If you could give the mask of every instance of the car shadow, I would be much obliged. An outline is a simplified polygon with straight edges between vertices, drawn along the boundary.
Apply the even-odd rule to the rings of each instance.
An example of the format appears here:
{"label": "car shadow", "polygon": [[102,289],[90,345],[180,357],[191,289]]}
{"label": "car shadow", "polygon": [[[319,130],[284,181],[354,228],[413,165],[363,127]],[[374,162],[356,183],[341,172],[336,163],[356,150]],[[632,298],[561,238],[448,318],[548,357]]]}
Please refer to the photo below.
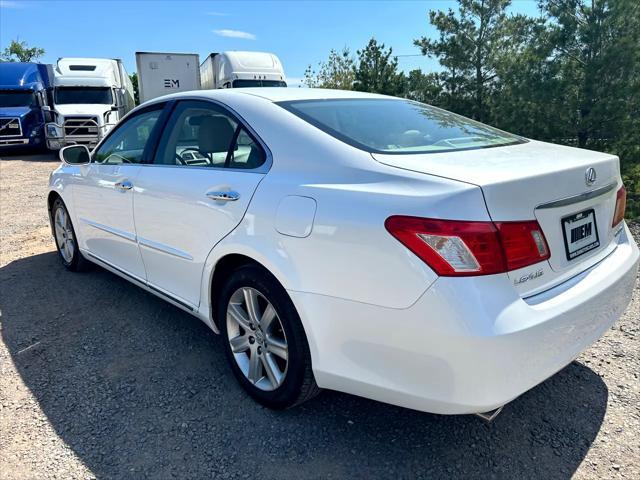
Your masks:
{"label": "car shadow", "polygon": [[488,478],[569,478],[581,463],[598,432],[606,409],[608,393],[605,383],[591,370],[576,362],[505,407],[503,413],[490,425],[473,416],[440,416],[404,409],[336,392],[326,392],[300,407],[277,413],[257,405],[241,391],[226,364],[221,341],[203,323],[99,267],[81,275],[65,271],[53,252],[17,260],[0,269],[2,337],[22,378],[58,435],[97,477],[198,478],[220,476],[262,478]]}

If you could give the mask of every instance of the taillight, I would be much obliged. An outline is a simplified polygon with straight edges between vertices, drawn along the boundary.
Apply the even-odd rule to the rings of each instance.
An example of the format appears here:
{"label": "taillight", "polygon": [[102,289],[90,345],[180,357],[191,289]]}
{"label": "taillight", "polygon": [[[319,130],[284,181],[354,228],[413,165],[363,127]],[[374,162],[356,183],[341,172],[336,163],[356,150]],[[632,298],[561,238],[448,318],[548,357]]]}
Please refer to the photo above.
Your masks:
{"label": "taillight", "polygon": [[495,223],[499,232],[507,264],[507,271],[514,270],[548,259],[550,256],[549,249],[541,229],[537,221],[510,222],[501,222]]}
{"label": "taillight", "polygon": [[496,274],[519,268],[549,259],[549,250],[543,234],[536,221],[494,223],[494,222],[458,221],[401,216],[392,216],[385,221],[385,228],[399,241],[431,267],[440,276],[466,276]]}
{"label": "taillight", "polygon": [[617,192],[616,197],[616,202],[612,224],[612,227],[616,227],[619,223],[623,221],[625,213],[626,207],[626,190],[623,184]]}

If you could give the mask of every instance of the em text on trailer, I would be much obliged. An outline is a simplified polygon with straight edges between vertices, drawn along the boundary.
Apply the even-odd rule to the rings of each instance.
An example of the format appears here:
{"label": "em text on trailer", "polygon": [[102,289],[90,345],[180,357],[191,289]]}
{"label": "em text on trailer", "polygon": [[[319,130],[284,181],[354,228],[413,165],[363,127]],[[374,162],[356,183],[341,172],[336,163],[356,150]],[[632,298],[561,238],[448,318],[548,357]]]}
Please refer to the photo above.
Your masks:
{"label": "em text on trailer", "polygon": [[138,79],[140,101],[141,103],[166,94],[200,89],[199,55],[195,54],[148,52],[136,52],[136,63]]}

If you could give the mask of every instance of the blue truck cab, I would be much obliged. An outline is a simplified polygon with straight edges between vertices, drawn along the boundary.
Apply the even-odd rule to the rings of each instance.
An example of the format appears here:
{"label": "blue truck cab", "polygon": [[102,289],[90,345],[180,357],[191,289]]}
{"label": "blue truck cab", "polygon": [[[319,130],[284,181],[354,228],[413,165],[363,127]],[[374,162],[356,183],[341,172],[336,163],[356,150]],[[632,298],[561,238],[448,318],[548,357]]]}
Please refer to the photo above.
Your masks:
{"label": "blue truck cab", "polygon": [[14,149],[18,147],[46,147],[46,124],[52,121],[52,115],[53,67],[49,65],[36,63],[2,62],[0,66],[0,152]]}

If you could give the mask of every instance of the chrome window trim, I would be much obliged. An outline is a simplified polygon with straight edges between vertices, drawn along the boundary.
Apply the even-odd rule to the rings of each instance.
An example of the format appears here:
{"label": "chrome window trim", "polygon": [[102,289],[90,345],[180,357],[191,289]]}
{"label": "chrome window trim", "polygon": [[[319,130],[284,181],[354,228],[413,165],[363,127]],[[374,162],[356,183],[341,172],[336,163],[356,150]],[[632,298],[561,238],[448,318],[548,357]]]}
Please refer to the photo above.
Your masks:
{"label": "chrome window trim", "polygon": [[269,170],[261,168],[267,163],[265,160],[265,163],[259,167],[252,169],[216,167],[210,166],[205,166],[193,165],[189,166],[183,165],[150,164],[137,164],[143,167],[168,168],[190,169],[199,170],[204,170],[212,172],[218,171],[225,172],[242,172],[260,174],[266,174]]}
{"label": "chrome window trim", "polygon": [[535,207],[535,209],[547,209],[567,206],[585,201],[608,193],[614,190],[617,186],[617,182],[613,182],[602,187],[596,189],[592,191],[570,196],[551,202],[541,204]]}

